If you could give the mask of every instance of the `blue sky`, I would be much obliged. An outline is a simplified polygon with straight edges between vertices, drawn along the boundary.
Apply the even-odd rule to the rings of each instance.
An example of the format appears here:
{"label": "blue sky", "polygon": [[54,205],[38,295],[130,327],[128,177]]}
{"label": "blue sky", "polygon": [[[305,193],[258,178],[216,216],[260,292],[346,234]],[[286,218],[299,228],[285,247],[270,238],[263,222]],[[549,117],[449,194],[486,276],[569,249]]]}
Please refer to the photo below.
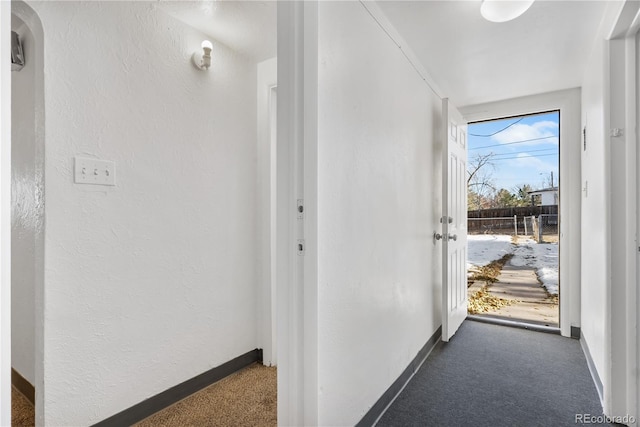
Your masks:
{"label": "blue sky", "polygon": [[559,168],[559,112],[549,113],[470,124],[468,130],[469,135],[468,158],[470,163],[478,153],[484,154],[495,153],[492,162],[495,167],[491,169],[492,177],[497,190],[503,188],[511,191],[515,188],[524,184],[528,184],[537,189],[549,184],[551,171],[554,176],[554,185],[558,186]]}

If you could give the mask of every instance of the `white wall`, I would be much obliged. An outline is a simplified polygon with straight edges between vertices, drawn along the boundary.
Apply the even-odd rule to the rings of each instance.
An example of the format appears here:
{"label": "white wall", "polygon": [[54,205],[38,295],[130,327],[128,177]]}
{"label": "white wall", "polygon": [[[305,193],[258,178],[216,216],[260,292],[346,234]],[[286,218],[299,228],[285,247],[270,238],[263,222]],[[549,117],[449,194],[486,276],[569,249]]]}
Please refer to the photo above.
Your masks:
{"label": "white wall", "polygon": [[583,316],[581,331],[600,376],[605,374],[605,338],[608,272],[607,247],[607,232],[608,214],[606,210],[607,202],[607,182],[605,178],[604,158],[605,154],[604,101],[603,89],[604,77],[604,46],[605,42],[602,38],[596,43],[588,64],[583,84],[582,110],[583,126],[586,130],[587,150],[582,152],[582,225],[581,232],[584,237],[581,253],[582,263],[582,305]]}
{"label": "white wall", "polygon": [[319,425],[354,425],[397,378],[440,325],[441,277],[441,246],[433,242],[432,235],[440,227],[441,197],[439,124],[442,100],[433,94],[396,46],[358,2],[321,2],[319,6],[318,137],[318,399]]}
{"label": "white wall", "polygon": [[23,21],[13,15],[12,20],[12,30],[19,34],[23,44],[25,56],[25,66],[12,74],[12,256],[12,367],[33,385],[35,385],[35,307],[36,272],[36,245],[42,237],[43,218],[42,191],[43,179],[41,165],[36,169],[36,98],[35,94],[36,60],[35,37]]}
{"label": "white wall", "polygon": [[[87,425],[105,418],[256,347],[255,221],[256,199],[256,65],[214,40],[213,65],[209,72],[198,71],[190,62],[191,55],[205,36],[156,10],[154,3],[132,2],[33,2],[45,29],[46,189],[44,380],[43,414],[46,425]],[[117,187],[93,187],[73,184],[73,157],[78,155],[116,161]]]}
{"label": "white wall", "polygon": [[[638,13],[638,3],[629,1],[611,4],[603,20],[584,80],[583,123],[587,130],[587,147],[582,157],[584,194],[583,233],[596,238],[583,246],[583,306],[585,321],[583,329],[583,343],[593,358],[595,375],[600,381],[601,397],[605,413],[612,416],[637,415],[638,377],[637,360],[637,264],[637,138],[637,61],[634,33],[638,30],[634,23]],[[612,129],[622,129],[621,134],[613,135]]]}
{"label": "white wall", "polygon": [[582,125],[586,132],[586,149],[582,153],[582,229],[583,241],[581,253],[582,261],[582,290],[581,309],[583,314],[581,328],[583,343],[592,358],[605,411],[610,412],[611,375],[612,325],[611,321],[612,311],[611,250],[613,241],[612,236],[611,195],[614,190],[611,180],[611,168],[623,167],[610,165],[611,144],[615,142],[609,135],[610,121],[610,98],[609,83],[610,79],[609,46],[606,40],[620,13],[622,3],[610,5],[599,28],[583,80],[582,113]]}
{"label": "white wall", "polygon": [[541,204],[544,205],[554,205],[558,204],[558,197],[557,192],[545,192],[543,193],[542,194],[542,199]]}

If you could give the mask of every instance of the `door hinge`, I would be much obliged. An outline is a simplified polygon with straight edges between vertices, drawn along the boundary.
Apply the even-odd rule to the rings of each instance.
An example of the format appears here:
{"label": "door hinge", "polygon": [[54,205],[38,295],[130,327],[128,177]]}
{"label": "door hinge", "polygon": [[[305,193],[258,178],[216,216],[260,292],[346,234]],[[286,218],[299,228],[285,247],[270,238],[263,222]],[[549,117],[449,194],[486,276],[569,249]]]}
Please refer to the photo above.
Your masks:
{"label": "door hinge", "polygon": [[304,219],[304,208],[303,199],[298,199],[297,202],[297,219]]}
{"label": "door hinge", "polygon": [[303,239],[298,239],[297,242],[297,252],[298,256],[304,256],[305,252],[305,240]]}

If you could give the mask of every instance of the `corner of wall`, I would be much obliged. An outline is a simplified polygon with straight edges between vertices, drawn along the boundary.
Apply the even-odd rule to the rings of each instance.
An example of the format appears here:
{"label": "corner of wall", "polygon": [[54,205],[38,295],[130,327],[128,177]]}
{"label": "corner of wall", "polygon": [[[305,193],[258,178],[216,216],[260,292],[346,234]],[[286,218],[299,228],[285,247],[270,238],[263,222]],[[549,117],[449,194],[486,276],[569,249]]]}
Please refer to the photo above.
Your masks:
{"label": "corner of wall", "polygon": [[[12,140],[14,150],[12,162],[16,160],[21,172],[29,171],[29,176],[19,177],[21,190],[26,191],[26,198],[22,203],[29,202],[20,209],[14,207],[14,212],[21,217],[15,219],[14,224],[20,223],[24,226],[20,233],[22,237],[30,235],[29,251],[16,252],[12,248],[12,256],[16,255],[18,259],[11,258],[17,269],[14,273],[29,273],[33,289],[26,295],[31,301],[25,301],[30,307],[29,331],[12,331],[25,335],[25,339],[30,340],[28,360],[33,360],[33,370],[25,373],[35,389],[36,424],[44,424],[44,282],[44,148],[45,126],[44,89],[44,30],[38,13],[28,4],[20,0],[11,1],[11,14],[24,23],[30,45],[24,47],[30,50],[25,52],[28,61],[33,62],[23,68],[31,67],[30,74],[32,81],[26,82],[31,93],[32,105],[26,106],[32,115],[32,122],[28,126],[32,132],[29,152],[25,152],[23,147]],[[20,108],[15,103],[13,109]]]}

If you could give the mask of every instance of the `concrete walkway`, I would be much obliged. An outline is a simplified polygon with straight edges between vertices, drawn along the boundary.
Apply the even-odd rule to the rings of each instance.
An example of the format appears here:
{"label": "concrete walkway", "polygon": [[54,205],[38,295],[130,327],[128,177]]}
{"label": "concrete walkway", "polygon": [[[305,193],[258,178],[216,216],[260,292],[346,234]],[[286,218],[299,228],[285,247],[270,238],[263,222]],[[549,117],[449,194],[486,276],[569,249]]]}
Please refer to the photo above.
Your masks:
{"label": "concrete walkway", "polygon": [[485,317],[493,317],[503,319],[521,321],[553,327],[559,327],[559,310],[557,298],[551,298],[537,279],[535,271],[529,267],[517,267],[507,263],[498,277],[498,281],[489,286],[488,290],[491,295],[508,300],[518,300],[513,304],[479,315]]}

